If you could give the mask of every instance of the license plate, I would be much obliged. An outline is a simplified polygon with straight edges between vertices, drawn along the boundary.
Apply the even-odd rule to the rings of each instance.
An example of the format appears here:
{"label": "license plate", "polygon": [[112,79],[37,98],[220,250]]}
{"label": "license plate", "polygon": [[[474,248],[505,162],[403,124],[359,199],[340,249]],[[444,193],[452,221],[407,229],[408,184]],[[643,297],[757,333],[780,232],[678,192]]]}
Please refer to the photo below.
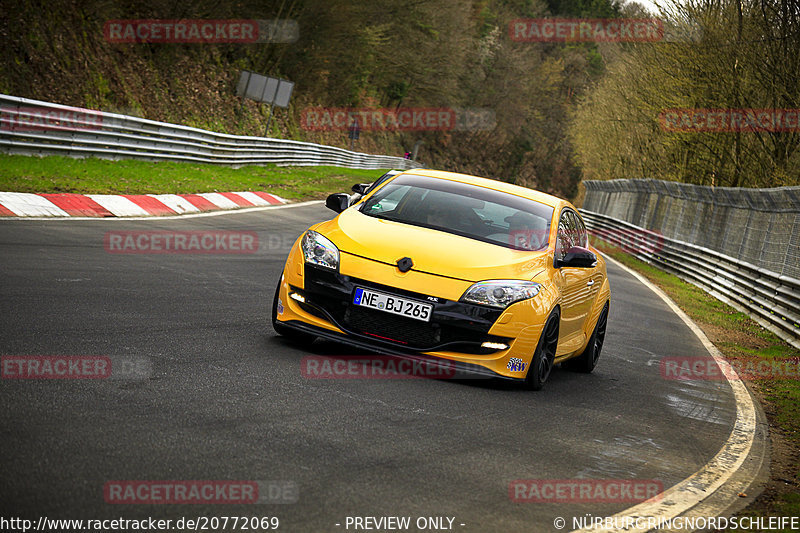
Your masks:
{"label": "license plate", "polygon": [[399,315],[423,321],[430,321],[432,313],[433,306],[430,304],[358,287],[355,291],[353,301],[354,305],[362,306]]}

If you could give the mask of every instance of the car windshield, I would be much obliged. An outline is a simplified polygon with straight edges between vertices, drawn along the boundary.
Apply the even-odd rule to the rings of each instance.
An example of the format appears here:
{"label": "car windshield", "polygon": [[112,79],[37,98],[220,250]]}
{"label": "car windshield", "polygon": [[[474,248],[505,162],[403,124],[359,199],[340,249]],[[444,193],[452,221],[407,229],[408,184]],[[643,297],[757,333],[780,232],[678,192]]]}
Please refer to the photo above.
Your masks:
{"label": "car windshield", "polygon": [[360,211],[365,215],[438,230],[510,248],[522,250],[541,250],[547,248],[553,211],[552,207],[536,201],[473,185],[423,176],[406,174],[395,178],[376,192],[361,204]]}

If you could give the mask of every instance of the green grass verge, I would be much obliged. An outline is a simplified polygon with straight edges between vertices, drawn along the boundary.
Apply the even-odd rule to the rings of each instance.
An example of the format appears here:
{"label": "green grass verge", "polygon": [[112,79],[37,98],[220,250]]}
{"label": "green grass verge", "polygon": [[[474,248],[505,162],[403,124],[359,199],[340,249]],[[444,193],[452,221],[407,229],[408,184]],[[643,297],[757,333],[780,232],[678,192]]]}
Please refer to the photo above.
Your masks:
{"label": "green grass verge", "polygon": [[[643,275],[659,287],[701,328],[720,351],[730,360],[737,360],[741,365],[756,364],[760,361],[795,360],[800,357],[800,350],[795,349],[742,313],[713,297],[701,289],[635,258],[619,249],[603,241],[593,240],[598,250]],[[758,391],[773,430],[779,431],[788,449],[772,451],[780,454],[789,471],[776,473],[773,464],[772,482],[760,499],[740,514],[747,516],[800,516],[800,468],[796,461],[800,444],[800,378],[788,376],[783,378],[759,379],[747,383]]]}
{"label": "green grass verge", "polygon": [[229,167],[195,163],[173,162],[152,162],[133,160],[112,161],[94,158],[78,159],[57,156],[35,157],[16,155],[0,155],[0,192],[115,194],[186,193],[242,191],[267,191],[292,200],[320,198],[332,192],[347,192],[355,182],[372,182],[386,170],[362,170],[325,166],[302,167],[248,166],[235,169]]}

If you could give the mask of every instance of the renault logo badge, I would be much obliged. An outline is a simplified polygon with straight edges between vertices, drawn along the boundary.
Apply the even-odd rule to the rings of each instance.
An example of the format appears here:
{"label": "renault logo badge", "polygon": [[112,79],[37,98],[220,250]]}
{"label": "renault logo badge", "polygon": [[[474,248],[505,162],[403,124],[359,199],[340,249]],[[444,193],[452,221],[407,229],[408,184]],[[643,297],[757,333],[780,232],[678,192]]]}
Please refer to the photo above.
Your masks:
{"label": "renault logo badge", "polygon": [[404,273],[410,270],[413,266],[413,260],[409,257],[404,257],[398,260],[396,264],[399,270]]}

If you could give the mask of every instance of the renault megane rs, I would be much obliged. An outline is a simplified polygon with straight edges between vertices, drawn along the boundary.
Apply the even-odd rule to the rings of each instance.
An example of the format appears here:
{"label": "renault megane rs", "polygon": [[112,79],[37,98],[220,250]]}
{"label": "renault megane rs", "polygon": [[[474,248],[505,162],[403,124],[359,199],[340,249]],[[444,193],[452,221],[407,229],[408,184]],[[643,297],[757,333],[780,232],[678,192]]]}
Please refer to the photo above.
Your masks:
{"label": "renault megane rs", "polygon": [[415,169],[382,177],[375,185],[355,185],[356,200],[346,194],[329,195],[326,205],[340,214],[335,219],[314,225],[298,238],[290,252],[272,303],[272,324],[277,333],[300,341],[324,337],[383,354],[425,360],[428,364],[447,365],[474,374],[516,380],[535,390],[545,384],[555,364],[564,363],[578,371],[591,372],[597,363],[605,336],[611,294],[604,260],[588,243],[587,231],[579,213],[570,203],[553,196],[503,182],[455,173]]}

